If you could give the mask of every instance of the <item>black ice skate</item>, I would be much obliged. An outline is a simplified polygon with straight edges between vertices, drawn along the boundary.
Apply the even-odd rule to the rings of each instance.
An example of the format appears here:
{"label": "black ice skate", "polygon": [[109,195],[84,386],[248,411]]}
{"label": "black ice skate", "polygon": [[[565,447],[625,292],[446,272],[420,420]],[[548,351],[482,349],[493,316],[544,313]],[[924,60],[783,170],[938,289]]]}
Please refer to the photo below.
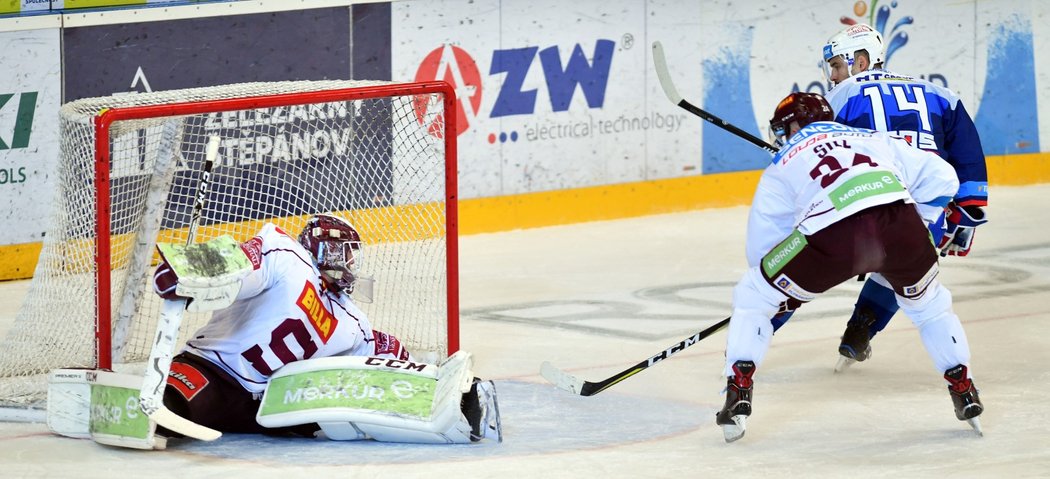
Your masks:
{"label": "black ice skate", "polygon": [[864,361],[871,357],[872,351],[870,344],[870,326],[877,320],[871,308],[863,307],[857,311],[857,317],[850,320],[841,338],[839,349],[840,356],[834,372],[842,372],[855,363]]}
{"label": "black ice skate", "polygon": [[983,405],[979,398],[978,391],[973,384],[967,373],[967,366],[959,365],[946,371],[944,377],[949,383],[948,387],[954,407],[957,418],[962,421],[967,421],[979,436],[983,436],[978,417],[983,411]]}
{"label": "black ice skate", "polygon": [[735,374],[728,378],[725,404],[721,411],[716,414],[716,423],[723,427],[724,438],[727,443],[739,439],[744,435],[746,427],[746,419],[751,413],[752,408],[753,376],[755,369],[755,364],[751,361],[736,361],[732,367]]}

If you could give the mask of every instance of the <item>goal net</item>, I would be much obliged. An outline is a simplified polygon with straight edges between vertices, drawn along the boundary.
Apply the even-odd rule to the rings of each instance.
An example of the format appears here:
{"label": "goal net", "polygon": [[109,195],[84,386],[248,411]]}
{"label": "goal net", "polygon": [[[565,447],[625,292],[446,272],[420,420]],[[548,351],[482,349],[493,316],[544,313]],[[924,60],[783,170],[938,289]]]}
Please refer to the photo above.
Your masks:
{"label": "goal net", "polygon": [[[196,234],[196,243],[227,234],[242,242],[252,238],[268,221],[295,236],[313,213],[335,213],[353,222],[366,244],[365,273],[375,278],[372,303],[359,302],[377,330],[396,335],[418,358],[436,362],[458,349],[458,313],[455,125],[454,93],[444,82],[405,83],[342,81],[307,81],[241,84],[77,100],[61,107],[61,158],[56,199],[43,247],[26,299],[0,346],[0,408],[44,408],[47,374],[53,368],[101,368],[141,374],[155,335],[161,300],[151,290],[157,242],[185,243],[209,138],[218,136],[221,147],[207,182],[206,203]],[[209,314],[186,314],[181,329],[180,345],[209,318]]]}

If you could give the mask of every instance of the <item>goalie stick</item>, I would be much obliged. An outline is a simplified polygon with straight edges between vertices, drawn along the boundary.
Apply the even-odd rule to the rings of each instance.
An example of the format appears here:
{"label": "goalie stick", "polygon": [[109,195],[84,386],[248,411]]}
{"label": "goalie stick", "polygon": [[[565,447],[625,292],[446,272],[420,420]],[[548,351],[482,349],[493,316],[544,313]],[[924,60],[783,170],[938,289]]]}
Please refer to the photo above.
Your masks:
{"label": "goalie stick", "polygon": [[[200,440],[209,441],[217,439],[221,436],[221,432],[195,423],[175,414],[163,405],[163,392],[170,369],[175,345],[187,303],[186,299],[164,300],[157,326],[157,334],[151,350],[140,394],[140,407],[153,421],[167,429]],[[213,164],[218,155],[219,137],[214,136],[209,139],[187,237],[187,246],[194,242],[196,232],[205,204]]]}
{"label": "goalie stick", "polygon": [[725,318],[714,325],[691,336],[647,359],[606,379],[596,382],[585,381],[573,376],[545,361],[541,366],[541,375],[547,380],[560,389],[583,396],[591,396],[599,393],[620,382],[689,347],[725,327],[729,322],[731,318]]}
{"label": "goalie stick", "polygon": [[739,137],[772,154],[776,154],[780,150],[761,139],[696,106],[682,98],[671,79],[661,42],[657,41],[652,44],[654,65],[663,91],[670,101],[685,110]]}

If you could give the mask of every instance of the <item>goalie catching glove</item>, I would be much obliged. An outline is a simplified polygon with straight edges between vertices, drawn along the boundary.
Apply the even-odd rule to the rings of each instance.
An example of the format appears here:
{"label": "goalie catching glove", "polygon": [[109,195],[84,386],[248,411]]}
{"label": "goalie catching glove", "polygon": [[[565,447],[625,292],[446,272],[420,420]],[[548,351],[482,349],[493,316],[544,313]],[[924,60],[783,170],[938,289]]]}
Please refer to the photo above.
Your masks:
{"label": "goalie catching glove", "polygon": [[241,246],[231,236],[223,236],[204,243],[188,245],[179,245],[167,243],[158,243],[157,247],[161,255],[161,261],[154,275],[154,290],[162,299],[171,300],[185,298],[189,299],[187,310],[194,312],[210,311],[225,308],[234,302],[241,286],[241,281],[253,271],[253,264]]}
{"label": "goalie catching glove", "polygon": [[972,246],[974,231],[976,227],[988,222],[987,217],[982,207],[976,206],[959,206],[953,203],[948,206],[946,213],[947,227],[938,247],[942,256],[967,256]]}

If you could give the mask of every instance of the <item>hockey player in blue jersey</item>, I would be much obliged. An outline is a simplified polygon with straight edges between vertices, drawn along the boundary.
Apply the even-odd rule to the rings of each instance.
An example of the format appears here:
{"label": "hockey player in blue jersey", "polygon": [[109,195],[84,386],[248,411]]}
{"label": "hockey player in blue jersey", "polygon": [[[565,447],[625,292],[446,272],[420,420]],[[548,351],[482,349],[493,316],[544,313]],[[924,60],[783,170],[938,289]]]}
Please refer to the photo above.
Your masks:
{"label": "hockey player in blue jersey", "polygon": [[[985,158],[975,125],[955,92],[927,81],[883,70],[884,52],[882,36],[868,25],[854,24],[833,35],[823,49],[825,74],[835,86],[825,97],[835,113],[835,121],[846,125],[889,132],[918,148],[936,153],[953,167],[961,185],[953,198],[943,198],[947,220],[930,225],[931,234],[942,255],[967,256],[972,245],[975,227],[988,222],[983,207],[987,205],[988,186]],[[865,361],[871,354],[870,339],[883,329],[899,309],[892,291],[880,275],[871,275],[863,287],[839,346],[840,358],[835,371],[841,371],[858,361]],[[788,312],[774,322],[777,327],[790,317]]]}

